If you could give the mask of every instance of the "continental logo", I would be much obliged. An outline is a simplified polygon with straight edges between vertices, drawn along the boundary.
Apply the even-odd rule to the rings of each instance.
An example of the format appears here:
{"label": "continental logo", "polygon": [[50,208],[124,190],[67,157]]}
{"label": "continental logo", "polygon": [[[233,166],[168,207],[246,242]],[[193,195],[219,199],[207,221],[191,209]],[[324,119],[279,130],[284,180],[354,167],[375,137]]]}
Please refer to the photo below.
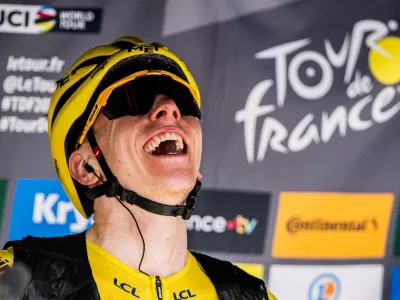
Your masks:
{"label": "continental logo", "polygon": [[387,238],[394,198],[393,194],[374,193],[334,193],[312,192],[282,192],[280,196],[271,255],[275,258],[310,259],[377,259],[385,256]]}
{"label": "continental logo", "polygon": [[370,230],[378,230],[378,221],[374,218],[369,219],[351,220],[347,220],[333,221],[325,219],[320,218],[307,220],[300,217],[291,217],[287,222],[286,226],[287,230],[290,234],[295,234],[306,231],[314,231],[337,232],[364,232]]}

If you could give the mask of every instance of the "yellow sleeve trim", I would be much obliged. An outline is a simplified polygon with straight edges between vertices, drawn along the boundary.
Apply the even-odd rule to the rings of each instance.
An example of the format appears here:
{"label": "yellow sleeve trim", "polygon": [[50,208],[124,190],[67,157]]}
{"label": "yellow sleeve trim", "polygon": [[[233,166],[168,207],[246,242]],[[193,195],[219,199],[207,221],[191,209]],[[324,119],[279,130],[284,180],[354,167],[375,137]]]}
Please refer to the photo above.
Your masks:
{"label": "yellow sleeve trim", "polygon": [[8,249],[0,251],[0,274],[2,273],[13,266],[14,262],[14,252],[12,247],[8,248]]}
{"label": "yellow sleeve trim", "polygon": [[271,300],[279,300],[269,291],[267,291],[268,299]]}
{"label": "yellow sleeve trim", "polygon": [[233,264],[237,266],[247,273],[251,275],[260,279],[263,279],[264,273],[264,265],[259,264],[245,263],[239,263],[233,262]]}

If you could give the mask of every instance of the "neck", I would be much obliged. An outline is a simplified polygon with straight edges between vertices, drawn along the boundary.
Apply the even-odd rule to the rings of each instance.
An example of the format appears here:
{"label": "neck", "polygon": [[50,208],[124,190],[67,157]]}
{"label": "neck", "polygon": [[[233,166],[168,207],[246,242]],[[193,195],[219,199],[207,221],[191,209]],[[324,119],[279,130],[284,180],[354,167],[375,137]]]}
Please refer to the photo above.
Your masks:
{"label": "neck", "polygon": [[[145,242],[145,254],[141,265],[140,270],[149,275],[158,276],[168,276],[177,272],[183,268],[187,259],[187,238],[186,223],[182,218],[178,217],[161,216],[146,211],[136,206],[123,202],[123,203],[135,217]],[[104,196],[95,200],[95,209],[94,224],[87,232],[86,237],[128,265],[138,270],[141,258],[142,258],[143,244],[139,231],[134,220],[128,211],[114,198],[108,198]]]}

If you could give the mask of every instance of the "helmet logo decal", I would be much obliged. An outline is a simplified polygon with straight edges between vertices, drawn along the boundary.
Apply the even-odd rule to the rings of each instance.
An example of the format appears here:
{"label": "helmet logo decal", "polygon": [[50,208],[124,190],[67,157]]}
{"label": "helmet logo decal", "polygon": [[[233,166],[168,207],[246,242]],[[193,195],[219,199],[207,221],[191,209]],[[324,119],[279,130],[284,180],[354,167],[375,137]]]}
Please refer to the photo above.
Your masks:
{"label": "helmet logo decal", "polygon": [[137,51],[142,51],[146,53],[152,53],[159,50],[159,46],[157,45],[137,45],[139,46],[135,46],[131,48],[129,48],[128,47],[127,52],[132,52],[132,50]]}
{"label": "helmet logo decal", "polygon": [[103,69],[104,69],[105,65],[109,62],[107,60],[104,62],[95,69],[90,77],[91,79],[94,78],[94,77],[97,73]]}

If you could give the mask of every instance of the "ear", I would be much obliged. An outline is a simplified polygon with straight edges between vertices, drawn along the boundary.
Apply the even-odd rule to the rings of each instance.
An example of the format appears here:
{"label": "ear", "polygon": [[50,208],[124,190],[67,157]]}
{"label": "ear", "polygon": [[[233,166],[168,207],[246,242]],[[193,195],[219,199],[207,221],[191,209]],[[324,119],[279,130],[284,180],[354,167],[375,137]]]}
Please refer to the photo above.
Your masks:
{"label": "ear", "polygon": [[199,170],[197,177],[198,180],[200,181],[202,179],[202,175]]}
{"label": "ear", "polygon": [[87,172],[84,166],[86,162],[86,161],[82,155],[78,150],[75,150],[71,155],[69,159],[69,168],[71,176],[81,184],[87,186],[91,186],[97,183],[99,180],[95,175],[95,174]]}

